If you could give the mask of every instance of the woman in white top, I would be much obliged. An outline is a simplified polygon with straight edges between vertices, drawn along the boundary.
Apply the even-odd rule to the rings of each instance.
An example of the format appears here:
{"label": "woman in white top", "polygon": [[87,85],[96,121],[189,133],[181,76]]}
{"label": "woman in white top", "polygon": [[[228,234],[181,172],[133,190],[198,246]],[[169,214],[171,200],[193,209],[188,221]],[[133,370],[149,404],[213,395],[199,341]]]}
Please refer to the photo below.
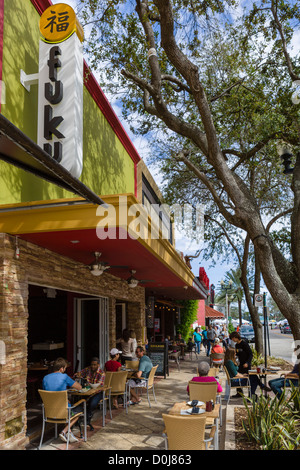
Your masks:
{"label": "woman in white top", "polygon": [[122,365],[124,365],[126,360],[133,360],[133,354],[135,353],[135,349],[133,349],[134,341],[130,336],[130,332],[126,329],[124,330],[123,331],[122,338],[119,339],[115,342],[121,344],[122,354],[121,361]]}
{"label": "woman in white top", "polygon": [[132,330],[130,330],[130,337],[133,341],[133,358],[136,359],[136,354],[135,354],[137,346],[136,333]]}

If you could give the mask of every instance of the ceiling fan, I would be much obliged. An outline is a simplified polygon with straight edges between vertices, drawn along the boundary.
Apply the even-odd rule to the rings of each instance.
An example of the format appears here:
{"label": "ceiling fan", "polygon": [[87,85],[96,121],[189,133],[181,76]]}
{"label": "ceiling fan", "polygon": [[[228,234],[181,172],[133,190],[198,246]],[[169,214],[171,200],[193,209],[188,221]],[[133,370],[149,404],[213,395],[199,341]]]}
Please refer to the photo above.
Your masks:
{"label": "ceiling fan", "polygon": [[89,266],[87,266],[89,270],[90,270],[92,275],[97,276],[99,276],[103,274],[107,269],[114,268],[124,268],[128,269],[128,266],[112,266],[105,262],[101,262],[99,259],[101,255],[101,253],[100,252],[96,252],[94,253],[95,259]]}
{"label": "ceiling fan", "polygon": [[135,288],[139,283],[152,282],[156,282],[153,280],[149,280],[137,279],[134,275],[136,272],[136,270],[131,270],[131,275],[127,280],[128,286],[131,288]]}

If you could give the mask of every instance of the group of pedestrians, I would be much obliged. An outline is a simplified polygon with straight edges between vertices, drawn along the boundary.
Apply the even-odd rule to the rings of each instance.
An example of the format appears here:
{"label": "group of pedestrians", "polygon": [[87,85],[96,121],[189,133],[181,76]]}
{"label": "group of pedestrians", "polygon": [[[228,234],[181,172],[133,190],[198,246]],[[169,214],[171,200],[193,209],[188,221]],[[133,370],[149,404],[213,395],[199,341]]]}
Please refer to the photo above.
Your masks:
{"label": "group of pedestrians", "polygon": [[217,325],[212,326],[211,324],[203,329],[200,327],[196,327],[193,334],[193,341],[196,347],[195,349],[197,354],[200,354],[201,344],[202,344],[206,351],[206,355],[209,356],[213,347],[214,347],[216,340],[220,339],[220,342],[222,342],[225,349],[228,347],[229,334],[225,325],[221,327]]}

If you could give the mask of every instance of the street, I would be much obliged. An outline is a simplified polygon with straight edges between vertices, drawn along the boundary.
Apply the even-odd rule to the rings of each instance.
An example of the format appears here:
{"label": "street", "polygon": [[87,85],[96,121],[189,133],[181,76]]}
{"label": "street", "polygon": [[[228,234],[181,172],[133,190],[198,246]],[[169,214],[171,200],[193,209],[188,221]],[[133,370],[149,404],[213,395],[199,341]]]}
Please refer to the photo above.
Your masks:
{"label": "street", "polygon": [[[279,329],[272,329],[274,330],[269,329],[270,345],[270,350],[271,356],[278,357],[292,363],[293,345],[294,340],[292,334],[282,334]],[[269,352],[267,348],[268,354]]]}

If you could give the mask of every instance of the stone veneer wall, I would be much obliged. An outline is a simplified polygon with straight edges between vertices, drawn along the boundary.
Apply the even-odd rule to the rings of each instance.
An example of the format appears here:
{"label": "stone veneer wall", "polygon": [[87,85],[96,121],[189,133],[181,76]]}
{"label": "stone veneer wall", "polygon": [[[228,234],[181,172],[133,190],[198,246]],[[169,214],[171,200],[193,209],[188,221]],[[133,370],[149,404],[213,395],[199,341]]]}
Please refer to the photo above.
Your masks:
{"label": "stone veneer wall", "polygon": [[109,309],[110,347],[115,346],[115,328],[116,324],[115,307],[116,299],[126,301],[128,312],[128,327],[135,330],[138,338],[142,338],[143,328],[145,324],[145,290],[140,287],[131,290],[124,281],[116,282],[110,282],[112,275],[104,274],[99,278],[95,278],[83,269],[76,269],[74,261],[22,240],[18,239],[20,254],[19,260],[15,258],[16,238],[5,234],[0,234],[0,303],[0,341],[5,342],[6,354],[6,364],[0,364],[0,449],[24,449],[27,443],[26,432],[26,401],[28,310],[28,285],[31,283],[54,288],[109,298]]}

